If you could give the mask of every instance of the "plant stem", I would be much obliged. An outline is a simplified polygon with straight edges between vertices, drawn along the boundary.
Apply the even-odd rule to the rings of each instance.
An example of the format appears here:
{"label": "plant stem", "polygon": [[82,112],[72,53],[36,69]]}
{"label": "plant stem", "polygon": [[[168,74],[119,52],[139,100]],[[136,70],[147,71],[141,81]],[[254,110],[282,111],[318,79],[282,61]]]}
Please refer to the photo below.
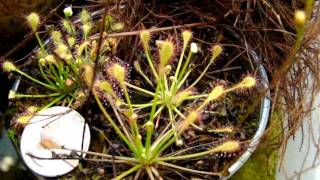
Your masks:
{"label": "plant stem", "polygon": [[[181,110],[180,112],[178,108],[174,108],[174,110],[181,118],[185,119],[186,118],[181,112]],[[191,123],[191,126],[198,130],[202,131],[204,129],[202,128],[197,125],[193,123]]]}
{"label": "plant stem", "polygon": [[142,88],[136,86],[128,83],[126,82],[125,81],[125,85],[129,87],[137,90],[153,97],[156,95],[152,92],[147,90],[146,90]]}
{"label": "plant stem", "polygon": [[208,64],[197,79],[195,80],[193,84],[192,84],[187,88],[189,89],[196,85],[202,78],[205,74],[209,68],[213,63],[215,59],[214,55],[210,60],[210,62]]}
{"label": "plant stem", "polygon": [[150,179],[151,180],[155,180],[155,179],[151,170],[149,166],[146,166],[145,168]]}
{"label": "plant stem", "polygon": [[35,36],[41,49],[41,51],[47,55],[47,51],[46,51],[42,42],[39,36],[38,32],[35,32]]}
{"label": "plant stem", "polygon": [[115,156],[107,154],[95,152],[89,151],[78,150],[65,148],[61,148],[64,150],[68,150],[72,152],[75,152],[79,153],[92,155],[102,157],[113,159],[113,158],[118,160],[122,160],[130,162],[138,163],[140,161],[135,158],[120,156]]}
{"label": "plant stem", "polygon": [[[153,126],[152,129],[147,129],[147,135],[145,144],[146,148],[147,155],[149,155],[149,150],[151,145],[151,141],[153,132]],[[153,117],[153,119],[163,110],[165,106],[161,106],[155,113]]]}
{"label": "plant stem", "polygon": [[165,106],[163,105],[159,108],[158,109],[155,113],[154,112],[153,119],[154,119],[161,113]]}
{"label": "plant stem", "polygon": [[166,91],[169,92],[168,89],[169,91],[168,84],[167,78],[165,72],[163,75],[163,80],[164,86]]}
{"label": "plant stem", "polygon": [[181,72],[177,78],[178,78],[178,83],[182,78],[183,77],[184,77],[185,72],[189,64],[193,54],[191,50],[190,50],[188,54],[188,56],[184,65]]}
{"label": "plant stem", "polygon": [[154,86],[152,82],[142,71],[138,71],[140,74],[147,82],[151,87],[155,87]]}
{"label": "plant stem", "polygon": [[182,62],[185,52],[187,45],[184,45],[181,53],[180,56],[177,67],[175,72],[175,76],[173,76],[177,79],[179,75],[180,67],[181,69]]}
{"label": "plant stem", "polygon": [[[157,97],[160,91],[160,85],[158,84],[157,83],[156,92],[153,100],[153,104],[151,109],[150,116],[148,122],[151,122],[153,125],[154,116],[155,118],[154,114],[156,113],[157,102],[158,102],[156,97]],[[153,128],[151,129],[147,129],[147,134],[146,138],[147,138],[145,143],[146,151],[147,156],[150,157],[150,152],[151,140],[153,132]]]}
{"label": "plant stem", "polygon": [[183,83],[187,78],[189,74],[187,73],[185,77],[184,75],[186,70],[188,66],[191,59],[193,52],[192,54],[191,49],[189,52],[185,63],[180,74],[178,73],[175,74],[175,79],[177,80],[172,83],[170,91],[173,93],[177,91],[181,86]]}
{"label": "plant stem", "polygon": [[137,154],[138,156],[136,147],[129,141],[118,127],[116,123],[113,121],[111,117],[108,113],[103,106],[103,105],[98,96],[95,90],[93,88],[92,92],[97,103],[100,109],[105,117],[112,126],[117,133],[120,137],[127,145],[132,152],[137,156]]}
{"label": "plant stem", "polygon": [[178,84],[176,88],[176,90],[180,89],[180,88],[184,83],[187,79],[187,78],[190,74],[192,72],[190,69],[183,78]]}
{"label": "plant stem", "polygon": [[122,85],[122,88],[124,91],[125,98],[129,107],[130,113],[130,117],[133,113],[133,108],[131,102],[131,100],[126,87],[125,85]]}
{"label": "plant stem", "polygon": [[55,84],[59,87],[57,88],[63,89],[64,83],[60,75],[58,74],[57,73],[55,69],[51,63],[49,65],[49,71],[47,71],[51,74],[53,78],[55,78],[54,82],[55,81],[57,84]]}
{"label": "plant stem", "polygon": [[167,107],[169,114],[170,123],[171,123],[173,129],[177,128],[176,127],[176,121],[174,120],[172,108],[168,106]]}
{"label": "plant stem", "polygon": [[[132,134],[134,138],[134,139],[137,149],[139,157],[141,156],[144,148],[141,141],[141,136],[139,130],[139,128],[137,124],[136,119],[131,119],[130,127],[131,129]],[[134,113],[131,102],[130,97],[128,93],[127,89],[125,85],[122,85],[122,89],[123,88],[126,100],[129,106],[130,113],[129,114],[129,120],[131,117]]]}
{"label": "plant stem", "polygon": [[172,144],[175,140],[177,138],[172,138],[176,132],[177,131],[172,129],[170,130],[161,137],[156,140],[153,144],[150,150],[151,155],[151,159],[155,158],[161,151],[160,150],[166,142],[167,143],[170,139],[170,144]]}
{"label": "plant stem", "polygon": [[174,133],[174,138],[172,138],[166,141],[166,143],[162,143],[164,144],[157,150],[157,154],[160,154],[161,153],[171,145],[175,142],[177,142],[178,138],[179,135],[180,137],[180,134],[177,134],[176,130]]}
{"label": "plant stem", "polygon": [[64,95],[62,95],[56,98],[44,107],[42,108],[41,109],[41,110],[46,109],[50,107],[56,103],[58,102],[66,96]]}
{"label": "plant stem", "polygon": [[142,167],[144,165],[140,164],[138,164],[136,165],[130,169],[126,171],[114,178],[114,180],[120,180],[132,173],[136,171]]}
{"label": "plant stem", "polygon": [[201,171],[187,168],[175,165],[170,163],[164,162],[158,162],[158,164],[169,167],[180,170],[196,174],[201,174],[210,175],[217,176],[221,176],[221,173],[217,173],[211,172]]}
{"label": "plant stem", "polygon": [[181,52],[179,60],[178,65],[175,72],[174,79],[177,81],[173,81],[170,88],[170,92],[172,93],[176,92],[177,88],[178,83],[179,85],[179,80],[182,75],[183,74],[185,70],[184,66],[185,68],[189,63],[191,56],[192,52],[190,51],[189,51],[187,59],[185,63],[182,71],[180,75],[179,72],[180,74],[180,70],[182,63],[182,62],[185,52],[187,45],[184,45],[183,48],[182,52]]}
{"label": "plant stem", "polygon": [[108,159],[103,159],[87,158],[81,158],[86,161],[97,162],[101,163],[102,162],[113,163],[124,164],[133,165],[135,164],[129,161],[122,160]]}
{"label": "plant stem", "polygon": [[179,108],[174,108],[174,110],[181,118],[185,119],[186,117],[177,109]]}
{"label": "plant stem", "polygon": [[116,109],[113,99],[109,96],[111,95],[107,95],[107,99],[109,102],[113,110],[118,121],[124,132],[124,133],[131,142],[133,139],[131,135],[131,133],[130,135],[126,127],[119,114],[117,111],[117,107]]}
{"label": "plant stem", "polygon": [[155,160],[156,162],[161,161],[173,161],[182,160],[191,159],[207,155],[213,153],[217,152],[216,151],[215,148],[212,148],[212,149],[205,151],[197,153],[185,155],[172,157],[173,156],[156,158]]}
{"label": "plant stem", "polygon": [[192,100],[201,98],[206,97],[208,97],[208,94],[201,94],[199,95],[193,95],[186,98],[188,100]]}
{"label": "plant stem", "polygon": [[146,50],[145,48],[145,54],[147,58],[147,60],[151,69],[156,80],[160,79],[159,78],[154,66],[153,62],[151,58],[150,53],[147,48]]}
{"label": "plant stem", "polygon": [[41,64],[39,62],[38,64],[40,71],[40,72],[42,76],[51,86],[55,86],[55,85],[44,72]]}
{"label": "plant stem", "polygon": [[36,95],[30,94],[15,94],[15,97],[20,98],[42,98],[49,97],[53,97],[61,95],[60,93],[55,93],[51,94],[34,94]]}
{"label": "plant stem", "polygon": [[[141,108],[145,108],[149,107],[153,105],[153,103],[147,103],[143,104],[132,104],[132,107]],[[129,104],[124,104],[127,105]]]}
{"label": "plant stem", "polygon": [[24,76],[29,79],[47,88],[51,90],[57,91],[57,88],[53,86],[42,82],[36,79],[29,75],[18,69],[17,68],[16,72],[23,76]]}
{"label": "plant stem", "polygon": [[71,92],[68,94],[72,94],[70,95],[71,97],[71,99],[68,105],[69,108],[75,99],[76,98],[76,94],[78,94],[79,90],[78,89],[76,90],[72,93]]}

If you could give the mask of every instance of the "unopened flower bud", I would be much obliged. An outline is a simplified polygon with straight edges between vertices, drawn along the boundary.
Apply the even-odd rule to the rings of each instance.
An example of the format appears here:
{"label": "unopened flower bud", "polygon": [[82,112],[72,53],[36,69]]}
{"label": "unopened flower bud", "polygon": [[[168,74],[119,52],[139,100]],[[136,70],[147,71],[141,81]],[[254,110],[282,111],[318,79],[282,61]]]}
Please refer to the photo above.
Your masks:
{"label": "unopened flower bud", "polygon": [[159,51],[160,59],[160,63],[161,67],[165,67],[167,64],[169,60],[170,60],[174,53],[174,48],[173,43],[169,41],[165,41]]}
{"label": "unopened flower bud", "polygon": [[191,45],[190,49],[193,54],[194,52],[194,54],[198,52],[198,47],[196,43],[192,42]]}
{"label": "unopened flower bud", "polygon": [[178,139],[177,141],[176,139],[176,145],[178,146],[182,146],[183,144],[183,140],[182,139]]}
{"label": "unopened flower bud", "polygon": [[223,50],[221,46],[220,45],[216,45],[212,47],[212,59],[216,59],[222,52]]}
{"label": "unopened flower bud", "polygon": [[143,137],[139,134],[138,136],[137,134],[138,139],[141,140],[142,138]]}
{"label": "unopened flower bud", "polygon": [[40,19],[38,14],[33,12],[31,13],[27,16],[27,21],[32,31],[35,32],[38,28],[40,23]]}
{"label": "unopened flower bud", "polygon": [[13,166],[15,162],[14,161],[12,157],[10,156],[7,156],[3,157],[3,158],[0,163],[0,170],[3,172],[8,172],[10,170],[11,166]]}
{"label": "unopened flower bud", "polygon": [[93,82],[94,73],[94,69],[92,65],[90,64],[85,64],[83,67],[83,72],[82,76],[85,83],[86,83],[87,87],[91,87]]}
{"label": "unopened flower bud", "polygon": [[3,62],[2,66],[3,70],[7,72],[16,71],[17,69],[17,68],[13,63],[9,61],[4,61],[6,62]]}
{"label": "unopened flower bud", "polygon": [[134,61],[134,67],[137,72],[142,72],[140,64],[138,61]]}
{"label": "unopened flower bud", "polygon": [[60,31],[52,31],[51,33],[51,37],[55,45],[57,46],[63,42],[62,39],[62,35]]}
{"label": "unopened flower bud", "polygon": [[135,113],[131,114],[131,116],[129,118],[129,124],[132,124],[136,122],[138,118],[138,115]]}
{"label": "unopened flower bud", "polygon": [[69,7],[64,8],[63,12],[64,12],[65,17],[71,17],[73,15],[73,11],[71,6],[67,6]]}
{"label": "unopened flower bud", "polygon": [[144,30],[140,32],[140,39],[145,49],[149,49],[150,34],[150,32],[146,30]]}
{"label": "unopened flower bud", "polygon": [[92,27],[90,24],[84,24],[82,27],[84,35],[87,36],[88,36],[90,31]]}
{"label": "unopened flower bud", "polygon": [[40,57],[39,62],[41,66],[45,66],[46,65],[46,61],[45,58],[41,58]]}
{"label": "unopened flower bud", "polygon": [[192,37],[192,32],[190,31],[186,31],[188,30],[182,32],[183,43],[183,45],[185,48],[191,39]]}
{"label": "unopened flower bud", "polygon": [[63,44],[59,44],[55,50],[55,52],[61,59],[65,59],[68,53],[68,47],[67,46]]}
{"label": "unopened flower bud", "polygon": [[154,128],[154,124],[150,121],[149,121],[145,124],[145,128],[148,130],[152,130]]}
{"label": "unopened flower bud", "polygon": [[169,79],[171,82],[176,82],[177,81],[175,77],[174,76],[170,76]]}
{"label": "unopened flower bud", "polygon": [[54,56],[52,55],[47,55],[45,58],[45,60],[49,63],[54,64],[58,63],[57,62]]}
{"label": "unopened flower bud", "polygon": [[165,68],[165,72],[167,75],[170,74],[170,73],[172,69],[170,65],[166,65]]}
{"label": "unopened flower bud", "polygon": [[71,48],[73,45],[75,45],[76,41],[77,40],[73,37],[69,37],[68,36],[67,41]]}
{"label": "unopened flower bud", "polygon": [[305,24],[306,19],[306,15],[305,11],[301,10],[297,10],[296,12],[295,10],[294,18],[295,24],[300,26]]}
{"label": "unopened flower bud", "polygon": [[84,9],[84,10],[81,11],[80,16],[80,17],[82,24],[87,24],[90,20],[90,15],[88,11]]}
{"label": "unopened flower bud", "polygon": [[138,115],[135,113],[134,113],[130,116],[130,120],[131,119],[136,121],[138,119]]}

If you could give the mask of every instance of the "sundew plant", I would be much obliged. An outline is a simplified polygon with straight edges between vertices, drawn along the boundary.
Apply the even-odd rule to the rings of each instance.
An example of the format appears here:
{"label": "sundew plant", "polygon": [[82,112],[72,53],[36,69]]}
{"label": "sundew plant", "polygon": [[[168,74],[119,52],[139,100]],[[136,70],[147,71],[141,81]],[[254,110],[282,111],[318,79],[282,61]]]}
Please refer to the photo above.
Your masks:
{"label": "sundew plant", "polygon": [[[183,42],[182,50],[178,58],[177,64],[174,69],[169,62],[175,58],[175,47],[174,43],[168,40],[157,40],[158,59],[156,59],[151,52],[149,43],[151,34],[146,30],[140,32],[140,40],[143,46],[145,59],[151,72],[154,77],[148,77],[141,68],[139,62],[134,63],[136,71],[140,74],[142,79],[152,88],[146,89],[132,84],[127,81],[128,69],[122,63],[114,62],[105,69],[107,75],[114,79],[123,92],[123,97],[118,95],[114,89],[114,82],[106,80],[100,80],[95,83],[93,93],[99,107],[107,120],[119,137],[126,145],[132,153],[132,157],[118,156],[113,157],[120,162],[131,164],[132,167],[118,175],[115,179],[121,179],[135,172],[140,173],[144,169],[151,180],[160,175],[156,168],[162,166],[198,174],[219,175],[219,173],[208,172],[191,169],[174,164],[175,161],[193,159],[222,152],[229,153],[238,151],[241,147],[240,142],[236,140],[228,140],[218,145],[202,151],[196,152],[181,151],[169,154],[165,154],[166,150],[174,146],[181,146],[184,142],[182,134],[191,127],[203,132],[206,129],[198,125],[198,121],[203,114],[206,106],[210,103],[218,100],[228,93],[236,90],[252,88],[256,85],[256,81],[254,77],[250,76],[245,77],[238,83],[231,87],[226,87],[223,85],[217,85],[208,93],[204,94],[200,94],[195,91],[195,86],[203,77],[208,70],[215,62],[222,51],[221,45],[214,45],[211,50],[211,57],[208,63],[197,78],[190,84],[185,84],[194,69],[191,65],[193,57],[197,55],[198,47],[196,43],[192,42],[192,32],[184,30],[181,34]],[[134,93],[130,95],[130,89],[137,93],[150,96],[152,100],[141,103],[135,103]],[[155,128],[155,119],[160,117],[165,120],[165,127],[160,130]],[[101,100],[101,93],[112,106],[113,113],[108,111]],[[141,109],[149,112],[147,117],[142,117],[139,113]],[[184,104],[189,104],[191,108],[184,109]],[[218,132],[228,131],[231,129],[225,128]]]}
{"label": "sundew plant", "polygon": [[[40,109],[44,109],[54,105],[70,106],[76,108],[87,102],[89,92],[92,87],[92,94],[108,125],[117,134],[114,138],[120,140],[130,152],[118,156],[93,152],[84,152],[88,154],[101,157],[101,161],[112,162],[126,165],[127,169],[117,172],[115,179],[120,179],[134,174],[138,178],[143,171],[151,179],[160,178],[159,168],[163,167],[198,174],[217,176],[221,176],[221,172],[209,172],[181,166],[177,162],[187,160],[191,160],[220,153],[232,153],[241,150],[241,141],[228,139],[212,146],[195,150],[194,148],[180,149],[186,142],[184,134],[191,128],[204,133],[208,129],[199,123],[208,105],[221,99],[228,93],[233,91],[253,88],[256,84],[255,78],[249,75],[245,77],[238,83],[230,87],[220,84],[215,84],[208,92],[202,93],[197,92],[197,85],[204,78],[210,67],[214,65],[223,50],[222,46],[217,44],[212,46],[207,63],[195,79],[190,75],[196,71],[193,62],[199,51],[199,46],[192,40],[193,32],[185,30],[181,32],[182,45],[180,50],[172,40],[157,40],[155,44],[151,44],[151,32],[147,30],[140,31],[139,35],[143,50],[142,60],[146,62],[149,71],[144,71],[141,66],[142,61],[136,61],[131,64],[120,60],[109,54],[117,43],[115,39],[104,37],[100,48],[97,41],[90,37],[94,33],[95,26],[88,11],[84,10],[80,13],[80,24],[75,24],[69,19],[72,15],[72,9],[65,8],[65,17],[58,26],[54,26],[50,31],[50,38],[49,43],[41,39],[38,33],[40,18],[36,13],[32,13],[27,17],[28,23],[37,40],[40,47],[36,57],[37,71],[31,75],[21,70],[10,61],[5,61],[2,66],[5,71],[15,73],[36,84],[39,90],[27,95],[10,90],[9,99],[24,98],[41,98],[46,100],[40,108],[28,108],[28,112],[16,119],[17,123],[27,124],[32,115]],[[122,25],[109,17],[105,26],[105,31],[112,29],[121,29]],[[131,65],[137,74],[137,79],[148,86],[140,86],[131,82],[129,77]],[[232,128],[222,128],[214,130],[220,133],[231,132]],[[161,119],[161,127],[156,125],[156,119]],[[138,100],[138,94],[149,97]]]}
{"label": "sundew plant", "polygon": [[[69,106],[75,108],[81,106],[88,93],[87,92],[92,85],[94,75],[93,68],[96,64],[95,59],[97,48],[97,41],[89,37],[97,30],[90,14],[87,10],[82,10],[79,16],[80,22],[76,23],[69,18],[73,15],[72,8],[65,8],[64,12],[65,16],[57,25],[52,26],[49,32],[50,36],[47,40],[42,40],[39,35],[40,19],[39,15],[35,13],[31,13],[26,17],[28,25],[36,37],[39,47],[36,57],[32,58],[33,64],[36,64],[32,68],[32,73],[23,71],[10,60],[5,61],[2,66],[3,70],[7,72],[11,72],[21,76],[28,81],[33,83],[31,87],[35,86],[32,91],[26,91],[28,94],[18,92],[11,90],[9,94],[9,99],[28,99],[32,101],[36,99],[41,99],[36,106],[39,106],[38,110],[47,108],[54,105],[58,105]],[[114,39],[109,38],[103,41],[99,53],[99,58],[106,59],[107,54],[112,50],[116,43]],[[121,24],[117,22],[110,16],[108,19],[108,26],[105,27],[105,31],[122,28]],[[27,122],[25,118],[18,118],[19,123],[24,124]]]}

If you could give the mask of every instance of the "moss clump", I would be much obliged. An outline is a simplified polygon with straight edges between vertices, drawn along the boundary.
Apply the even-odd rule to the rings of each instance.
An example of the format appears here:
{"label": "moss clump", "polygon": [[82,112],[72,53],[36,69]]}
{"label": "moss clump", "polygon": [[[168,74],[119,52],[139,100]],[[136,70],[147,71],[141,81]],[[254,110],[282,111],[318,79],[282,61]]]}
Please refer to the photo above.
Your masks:
{"label": "moss clump", "polygon": [[270,123],[269,130],[265,137],[262,141],[260,145],[255,152],[245,164],[235,175],[230,178],[230,180],[244,180],[248,179],[263,180],[275,180],[276,176],[276,172],[278,161],[279,152],[278,148],[270,145],[271,144],[277,144],[281,140],[277,137],[281,130],[281,126],[282,118],[279,112],[274,113]]}

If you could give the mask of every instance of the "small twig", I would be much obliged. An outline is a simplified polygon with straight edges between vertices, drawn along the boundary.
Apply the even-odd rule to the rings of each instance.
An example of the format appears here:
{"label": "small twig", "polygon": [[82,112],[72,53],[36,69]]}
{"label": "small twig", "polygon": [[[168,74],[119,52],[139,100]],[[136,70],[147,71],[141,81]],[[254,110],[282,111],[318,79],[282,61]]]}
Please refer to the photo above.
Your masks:
{"label": "small twig", "polygon": [[[146,29],[151,32],[156,32],[172,30],[176,29],[189,28],[209,25],[217,22],[215,21],[211,21],[213,22],[200,22],[188,24],[181,25],[167,26],[169,27],[156,28]],[[119,37],[130,36],[139,35],[141,31],[139,30],[135,31],[132,31],[124,32],[109,34],[103,37],[108,38],[112,38]],[[94,40],[99,38],[100,37],[96,34],[97,35],[93,35],[91,38]]]}

